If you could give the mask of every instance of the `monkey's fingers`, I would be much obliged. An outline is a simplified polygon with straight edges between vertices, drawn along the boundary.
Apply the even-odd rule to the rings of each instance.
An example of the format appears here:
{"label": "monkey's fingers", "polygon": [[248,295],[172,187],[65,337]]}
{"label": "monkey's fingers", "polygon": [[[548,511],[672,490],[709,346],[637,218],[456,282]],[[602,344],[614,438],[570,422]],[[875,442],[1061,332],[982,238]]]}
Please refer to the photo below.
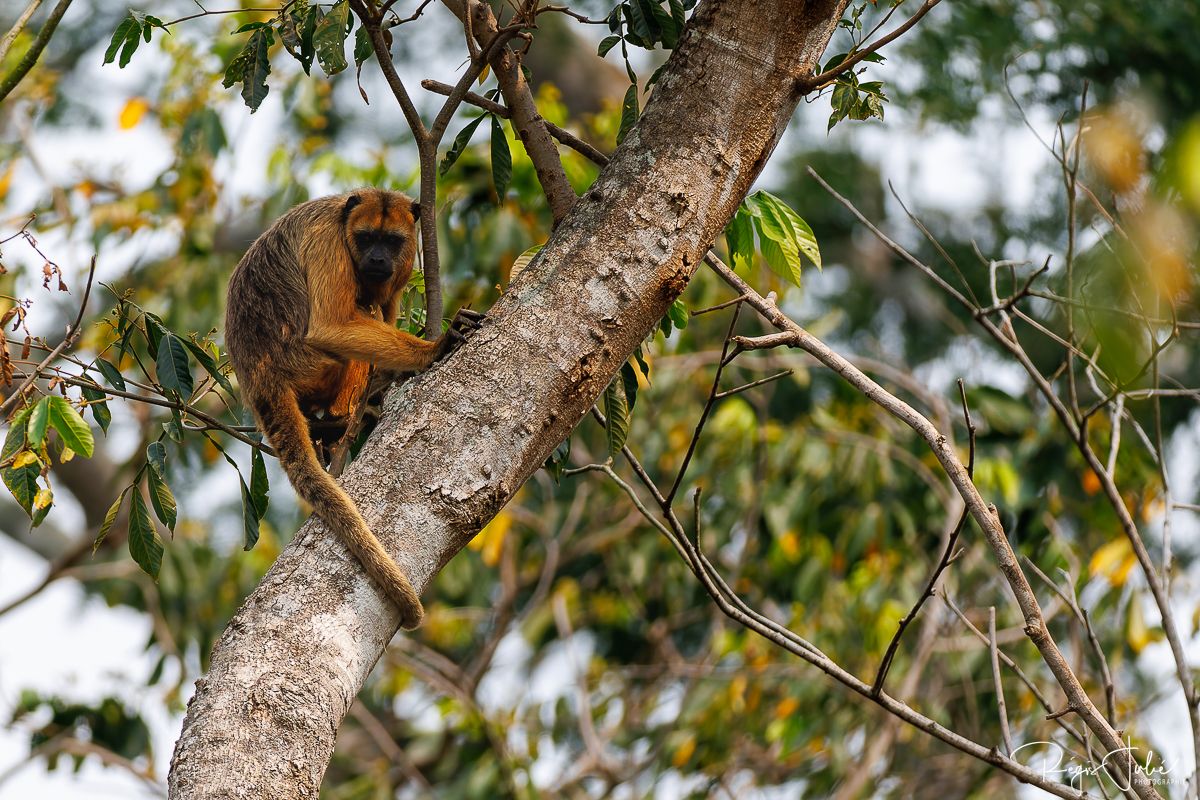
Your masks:
{"label": "monkey's fingers", "polygon": [[460,309],[450,323],[450,329],[468,332],[472,332],[480,328],[483,315],[469,309]]}

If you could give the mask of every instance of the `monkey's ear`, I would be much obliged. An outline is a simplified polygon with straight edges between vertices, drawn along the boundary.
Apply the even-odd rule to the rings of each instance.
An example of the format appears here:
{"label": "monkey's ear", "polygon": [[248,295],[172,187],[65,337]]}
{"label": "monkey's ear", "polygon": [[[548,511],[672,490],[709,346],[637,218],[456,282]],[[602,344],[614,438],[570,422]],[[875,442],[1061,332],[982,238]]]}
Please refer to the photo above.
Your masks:
{"label": "monkey's ear", "polygon": [[363,202],[362,198],[356,194],[351,194],[346,200],[342,210],[342,221],[343,225],[347,222],[351,213],[354,208]]}
{"label": "monkey's ear", "polygon": [[420,218],[421,207],[418,201],[413,201],[411,207],[411,211],[414,222]]}

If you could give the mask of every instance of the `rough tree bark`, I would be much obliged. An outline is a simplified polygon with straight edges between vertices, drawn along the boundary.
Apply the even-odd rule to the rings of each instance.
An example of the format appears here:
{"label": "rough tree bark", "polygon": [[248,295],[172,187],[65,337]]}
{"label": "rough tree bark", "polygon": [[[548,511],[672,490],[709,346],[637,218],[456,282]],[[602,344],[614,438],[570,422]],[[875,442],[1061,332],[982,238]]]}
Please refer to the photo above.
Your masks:
{"label": "rough tree bark", "polygon": [[[369,523],[420,589],[496,513],[585,414],[610,379],[685,286],[769,157],[801,97],[800,80],[811,74],[849,0],[711,0],[700,4],[639,122],[595,183],[558,227],[545,248],[489,312],[487,322],[458,353],[390,395],[378,428],[342,481]],[[369,672],[398,628],[396,611],[315,517],[309,520],[230,623],[214,649],[209,674],[198,681],[174,752],[169,783],[171,798],[316,798],[338,728]]]}

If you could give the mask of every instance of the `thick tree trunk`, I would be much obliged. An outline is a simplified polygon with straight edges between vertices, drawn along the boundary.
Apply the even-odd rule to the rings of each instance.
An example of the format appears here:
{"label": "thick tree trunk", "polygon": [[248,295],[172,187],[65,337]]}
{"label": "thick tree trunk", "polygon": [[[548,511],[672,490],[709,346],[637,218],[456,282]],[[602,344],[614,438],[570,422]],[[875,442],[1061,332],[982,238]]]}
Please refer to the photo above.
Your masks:
{"label": "thick tree trunk", "polygon": [[[455,355],[391,395],[377,430],[342,481],[370,524],[418,587],[424,587],[516,491],[581,419],[613,375],[685,286],[769,157],[799,100],[798,79],[810,74],[848,0],[711,0],[700,5],[640,121],[596,182],[557,229],[547,246],[489,313],[485,326]],[[368,673],[397,629],[397,614],[336,539],[311,518],[236,615],[215,647],[209,674],[198,681],[173,758],[169,781],[172,798],[315,798],[334,745],[336,731]]]}

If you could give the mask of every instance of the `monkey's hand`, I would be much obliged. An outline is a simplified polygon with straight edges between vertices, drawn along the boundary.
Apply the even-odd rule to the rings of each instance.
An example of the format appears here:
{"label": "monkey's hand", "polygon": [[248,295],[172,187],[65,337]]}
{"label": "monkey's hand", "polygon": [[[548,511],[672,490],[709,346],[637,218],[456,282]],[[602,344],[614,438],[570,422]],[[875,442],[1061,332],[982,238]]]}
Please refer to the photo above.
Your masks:
{"label": "monkey's hand", "polygon": [[480,328],[484,314],[468,308],[461,308],[452,319],[447,330],[439,341],[434,361],[440,360],[454,351],[472,334]]}

